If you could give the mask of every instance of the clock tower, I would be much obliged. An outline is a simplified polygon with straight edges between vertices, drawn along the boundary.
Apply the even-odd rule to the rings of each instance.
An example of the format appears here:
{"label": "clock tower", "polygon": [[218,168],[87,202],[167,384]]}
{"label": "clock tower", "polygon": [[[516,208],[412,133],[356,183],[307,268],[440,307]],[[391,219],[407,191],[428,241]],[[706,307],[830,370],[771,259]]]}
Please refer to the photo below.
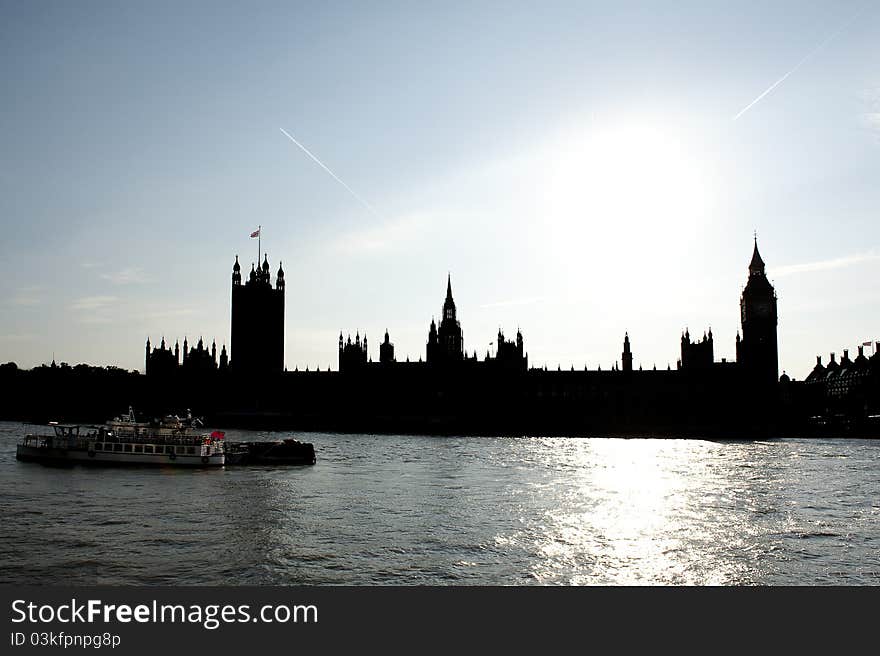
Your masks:
{"label": "clock tower", "polygon": [[759,253],[755,237],[754,250],[750,264],[748,281],[743,291],[740,304],[742,329],[742,339],[737,341],[737,361],[755,382],[766,383],[775,383],[778,379],[777,316],[777,299],[775,291],[765,274],[765,265]]}

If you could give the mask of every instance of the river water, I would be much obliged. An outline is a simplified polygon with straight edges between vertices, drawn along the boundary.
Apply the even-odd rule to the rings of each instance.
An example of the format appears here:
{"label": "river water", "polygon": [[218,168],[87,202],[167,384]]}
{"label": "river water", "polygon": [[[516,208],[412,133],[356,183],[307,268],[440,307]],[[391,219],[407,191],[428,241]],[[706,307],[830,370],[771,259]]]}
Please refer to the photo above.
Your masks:
{"label": "river water", "polygon": [[[0,421],[0,584],[400,584],[404,585],[659,584],[746,585],[880,584],[880,441],[791,439],[750,442],[633,439],[448,437],[305,434],[296,437],[315,443],[318,464],[310,467],[258,467],[189,471],[172,469],[53,467],[15,461],[15,446],[26,427]],[[227,430],[227,439],[277,439],[279,434]]]}

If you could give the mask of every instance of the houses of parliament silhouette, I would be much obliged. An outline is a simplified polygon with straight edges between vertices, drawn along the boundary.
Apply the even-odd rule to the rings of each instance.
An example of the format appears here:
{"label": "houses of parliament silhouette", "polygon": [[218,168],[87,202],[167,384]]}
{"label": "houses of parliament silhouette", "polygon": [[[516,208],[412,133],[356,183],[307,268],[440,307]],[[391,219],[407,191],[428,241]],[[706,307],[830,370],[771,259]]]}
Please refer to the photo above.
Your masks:
{"label": "houses of parliament silhouette", "polygon": [[695,339],[687,328],[681,336],[680,357],[674,369],[634,370],[631,336],[625,333],[619,363],[606,370],[530,368],[522,331],[509,340],[499,328],[494,355],[488,351],[483,358],[466,348],[449,274],[438,323],[433,317],[427,329],[424,356],[415,361],[397,359],[388,329],[378,347],[378,359],[373,360],[367,335],[338,333],[336,370],[284,370],[284,273],[279,263],[273,287],[267,255],[243,282],[237,255],[233,266],[231,285],[231,343],[228,355],[226,345],[206,347],[200,338],[197,346],[171,349],[164,344],[146,349],[146,376],[166,392],[178,380],[201,378],[200,390],[212,389],[211,404],[221,422],[246,424],[277,423],[306,427],[390,431],[465,432],[539,432],[588,433],[593,431],[646,432],[683,431],[710,432],[724,428],[740,431],[776,426],[779,401],[776,293],[767,276],[756,238],[740,303],[741,329],[736,338],[736,361],[715,361],[712,329]]}
{"label": "houses of parliament silhouette", "polygon": [[827,367],[820,360],[806,381],[794,381],[779,373],[777,332],[778,316],[777,298],[755,240],[741,297],[735,361],[715,360],[712,328],[697,338],[686,328],[680,337],[680,357],[674,368],[633,369],[633,342],[625,332],[619,362],[607,369],[530,368],[522,331],[510,339],[499,328],[494,355],[467,351],[449,274],[441,313],[427,327],[424,358],[398,360],[388,329],[378,345],[378,360],[372,360],[368,335],[337,335],[337,370],[287,371],[284,367],[285,276],[280,261],[273,282],[268,255],[243,278],[237,256],[231,271],[231,344],[196,342],[145,344],[145,374],[82,366],[26,370],[0,365],[0,383],[15,391],[0,400],[0,416],[99,421],[130,405],[157,416],[189,408],[217,426],[380,432],[541,435],[645,435],[737,438],[741,437],[868,432],[880,436],[880,376],[880,343],[868,359],[861,349],[853,361],[846,350],[838,363],[833,353]]}
{"label": "houses of parliament silhouette", "polygon": [[[168,375],[180,370],[198,373],[217,371],[253,376],[275,375],[284,372],[284,304],[285,284],[283,268],[279,265],[273,288],[267,254],[260,267],[253,268],[243,285],[238,255],[233,265],[231,292],[231,359],[223,344],[218,361],[216,341],[208,351],[200,337],[197,345],[189,348],[185,337],[181,361],[179,343],[172,349],[166,347],[164,337],[159,347],[151,348],[148,337],[145,361],[146,375]],[[369,355],[368,338],[356,332],[354,340],[340,332],[338,342],[338,372],[342,374],[367,373],[371,371],[411,372],[418,368],[431,369],[441,376],[482,368],[497,372],[528,372],[528,359],[521,330],[517,330],[515,340],[507,340],[499,328],[496,355],[487,352],[484,361],[466,353],[449,273],[439,327],[433,317],[428,331],[424,361],[397,363],[388,330],[379,346],[379,360],[374,363]],[[778,380],[777,326],[778,322],[776,292],[768,279],[755,237],[754,249],[748,269],[748,278],[740,300],[742,332],[736,335],[736,362],[714,360],[714,338],[710,327],[701,340],[693,341],[687,328],[681,336],[681,355],[676,370],[686,372],[737,371],[754,384],[772,384]],[[613,367],[611,373],[633,375],[633,358],[629,336],[625,333],[620,367]]]}

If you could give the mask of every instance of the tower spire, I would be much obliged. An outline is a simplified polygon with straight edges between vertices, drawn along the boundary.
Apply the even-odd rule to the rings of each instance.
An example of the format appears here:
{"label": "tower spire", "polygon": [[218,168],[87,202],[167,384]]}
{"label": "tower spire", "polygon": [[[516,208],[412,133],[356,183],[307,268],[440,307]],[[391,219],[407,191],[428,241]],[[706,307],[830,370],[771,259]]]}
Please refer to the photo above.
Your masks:
{"label": "tower spire", "polygon": [[756,232],[755,230],[754,241],[754,248],[752,258],[749,267],[750,274],[753,275],[764,274],[765,268],[765,264],[760,255],[757,244]]}

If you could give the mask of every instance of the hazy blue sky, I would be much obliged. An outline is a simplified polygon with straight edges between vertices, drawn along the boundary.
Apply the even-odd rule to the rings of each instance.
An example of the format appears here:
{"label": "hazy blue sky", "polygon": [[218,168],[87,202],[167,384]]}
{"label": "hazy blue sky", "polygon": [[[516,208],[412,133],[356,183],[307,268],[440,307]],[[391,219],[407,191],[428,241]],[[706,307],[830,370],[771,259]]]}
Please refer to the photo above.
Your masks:
{"label": "hazy blue sky", "polygon": [[[739,299],[751,254],[753,229],[779,296],[780,368],[799,378],[809,372],[816,356],[880,338],[880,7],[866,2],[754,2],[182,3],[0,2],[0,221],[0,359],[28,367],[53,359],[142,369],[145,338],[229,340],[230,269],[237,253],[246,269],[256,258],[256,241],[247,237],[260,223],[273,274],[281,258],[287,277],[285,366],[335,366],[338,331],[368,333],[374,359],[387,326],[399,358],[423,356],[428,324],[441,310],[449,270],[468,352],[485,353],[500,324],[510,336],[521,326],[532,365],[610,367],[619,357],[624,331],[629,331],[637,364],[675,367],[681,330],[714,329],[717,358],[733,358]],[[372,214],[280,132],[292,133],[377,211]],[[788,77],[734,121],[738,114],[788,72]]]}

